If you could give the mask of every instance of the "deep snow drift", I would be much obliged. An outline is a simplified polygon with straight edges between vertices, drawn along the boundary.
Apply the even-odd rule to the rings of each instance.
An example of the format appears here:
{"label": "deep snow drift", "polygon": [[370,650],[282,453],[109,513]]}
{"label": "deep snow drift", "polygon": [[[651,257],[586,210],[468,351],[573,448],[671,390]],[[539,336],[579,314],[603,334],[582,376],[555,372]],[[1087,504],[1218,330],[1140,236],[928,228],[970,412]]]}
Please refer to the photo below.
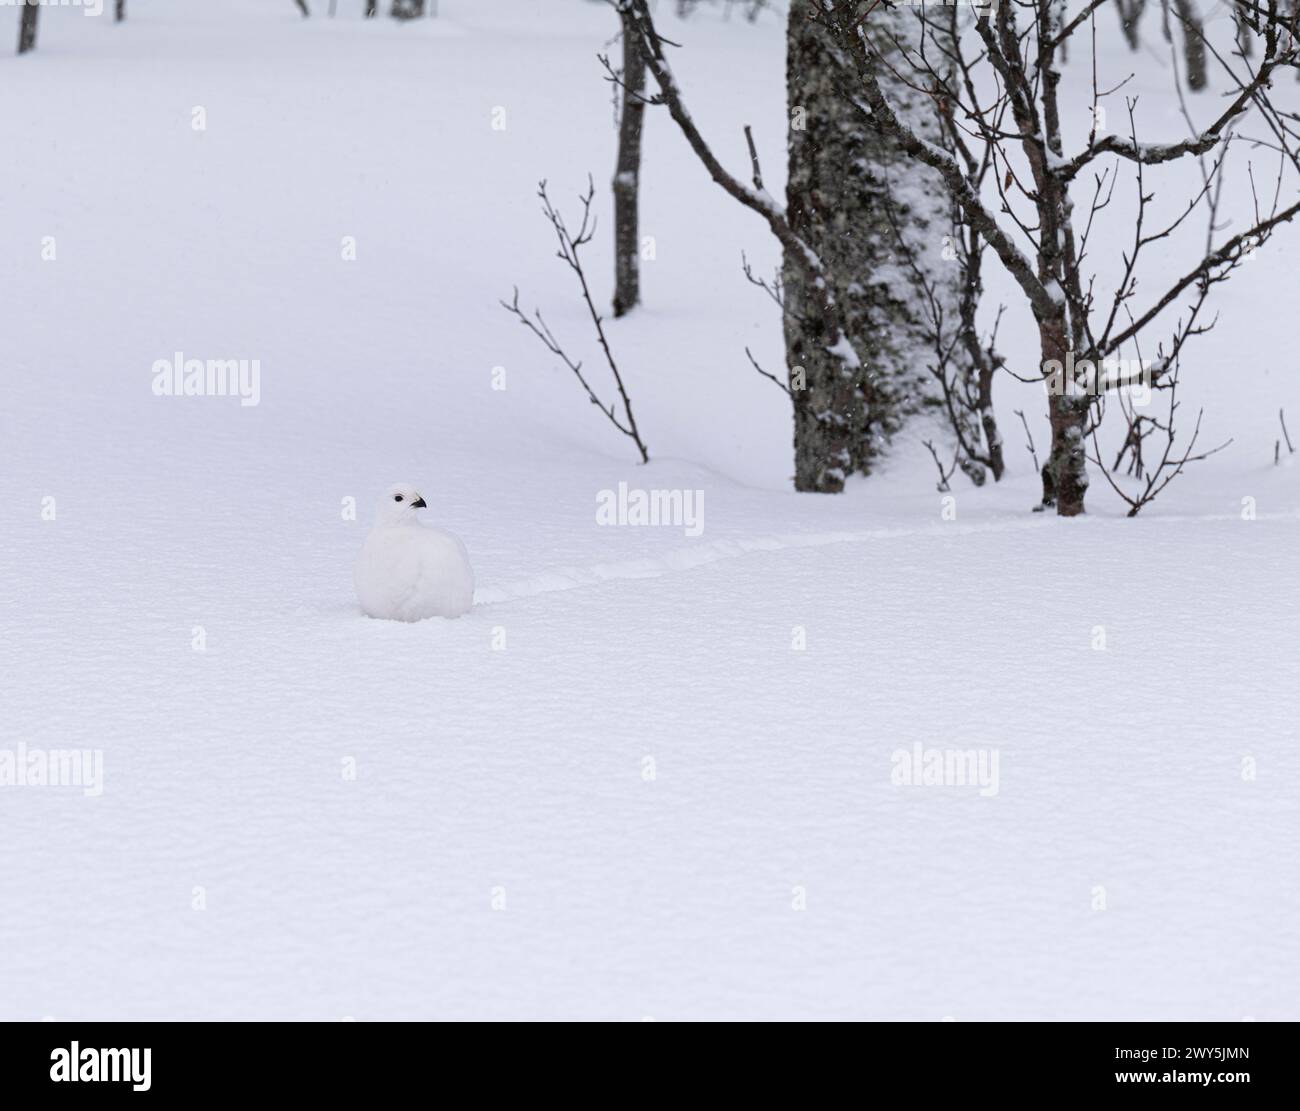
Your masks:
{"label": "deep snow drift", "polygon": [[[515,285],[599,375],[590,329],[533,198],[541,176],[562,205],[613,170],[615,130],[598,62],[616,22],[599,3],[443,0],[436,21],[298,20],[291,4],[133,1],[127,26],[49,9],[36,55],[0,59],[5,338],[0,447],[0,750],[101,752],[102,794],[78,787],[0,786],[0,829],[12,858],[0,875],[0,1019],[572,1017],[1300,1019],[1295,846],[1300,831],[1296,568],[1300,523],[1295,466],[1272,466],[1279,407],[1300,417],[1294,333],[1298,228],[1286,228],[1216,295],[1220,326],[1188,351],[1185,404],[1206,409],[1206,438],[1235,444],[1189,472],[1135,522],[1096,477],[1086,520],[1031,515],[1037,487],[1014,409],[1027,411],[1041,454],[1047,437],[1041,389],[1002,379],[997,399],[1013,474],[995,489],[956,484],[946,517],[919,427],[902,439],[886,472],[833,499],[792,494],[788,404],[747,366],[743,347],[780,366],[780,320],[739,272],[742,249],[765,272],[778,260],[768,234],[709,181],[661,111],[648,114],[642,228],[657,244],[642,276],[646,309],[609,326],[654,460],[646,467],[584,400],[578,386],[497,303]],[[461,620],[397,624],[361,617],[350,576],[379,492],[409,477],[429,502],[428,518],[466,539],[479,585],[475,610]],[[773,193],[783,172],[783,38],[779,20],[674,19],[664,12],[691,108],[722,156],[743,167],[742,123],[753,123]],[[156,396],[152,367],[181,358],[258,360],[260,398]],[[621,487],[697,493],[698,527],[598,525],[598,502]],[[1160,56],[1107,56],[1134,79],[1151,137],[1185,134]],[[996,785],[900,784],[917,748],[996,755]],[[1010,309],[999,346],[1032,361],[1032,329]],[[1199,179],[1194,165],[1159,180],[1173,212]],[[1119,192],[1105,232],[1116,255],[1132,230]],[[590,260],[602,298],[613,266],[602,234]],[[990,259],[990,306],[1013,297]],[[1188,264],[1172,250],[1149,290]],[[17,10],[0,8],[0,42],[9,42]]]}

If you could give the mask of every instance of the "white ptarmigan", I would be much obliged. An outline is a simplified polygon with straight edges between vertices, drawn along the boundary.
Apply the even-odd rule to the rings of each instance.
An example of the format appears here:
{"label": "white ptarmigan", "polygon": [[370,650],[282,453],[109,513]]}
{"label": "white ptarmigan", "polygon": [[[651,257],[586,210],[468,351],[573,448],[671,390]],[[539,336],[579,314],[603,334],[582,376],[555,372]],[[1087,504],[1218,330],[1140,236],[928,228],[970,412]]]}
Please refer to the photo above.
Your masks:
{"label": "white ptarmigan", "polygon": [[412,622],[435,616],[455,618],[472,608],[474,586],[473,575],[465,545],[451,532],[423,525],[416,517],[417,510],[428,507],[418,492],[407,483],[392,486],[378,503],[374,525],[354,565],[354,585],[362,610],[370,617]]}

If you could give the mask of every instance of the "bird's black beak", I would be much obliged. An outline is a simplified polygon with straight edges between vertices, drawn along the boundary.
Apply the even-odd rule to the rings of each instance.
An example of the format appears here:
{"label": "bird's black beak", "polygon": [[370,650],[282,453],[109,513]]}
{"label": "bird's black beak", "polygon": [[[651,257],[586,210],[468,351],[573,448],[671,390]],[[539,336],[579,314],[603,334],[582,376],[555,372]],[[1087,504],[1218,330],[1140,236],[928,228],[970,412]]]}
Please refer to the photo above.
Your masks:
{"label": "bird's black beak", "polygon": [[427,504],[423,498],[421,497],[409,504],[414,508],[427,508]]}

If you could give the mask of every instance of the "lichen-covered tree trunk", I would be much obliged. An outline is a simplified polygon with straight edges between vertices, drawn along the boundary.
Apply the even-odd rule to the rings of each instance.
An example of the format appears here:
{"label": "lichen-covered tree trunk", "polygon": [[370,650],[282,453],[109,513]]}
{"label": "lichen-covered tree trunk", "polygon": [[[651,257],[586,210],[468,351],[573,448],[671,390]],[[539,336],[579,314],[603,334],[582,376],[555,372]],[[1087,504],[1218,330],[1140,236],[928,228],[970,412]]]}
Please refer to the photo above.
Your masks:
{"label": "lichen-covered tree trunk", "polygon": [[639,303],[639,183],[644,109],[645,64],[641,52],[641,38],[636,30],[631,9],[622,11],[623,33],[623,89],[616,170],[613,181],[615,258],[615,284],[613,307],[615,317],[624,315]]}
{"label": "lichen-covered tree trunk", "polygon": [[35,49],[37,40],[38,22],[40,7],[34,0],[23,6],[21,15],[17,53],[21,55]]}
{"label": "lichen-covered tree trunk", "polygon": [[[869,191],[861,180],[866,129],[839,95],[824,33],[812,19],[814,0],[790,0],[787,39],[788,152],[787,217],[792,229],[820,258],[837,298],[847,293],[851,275],[860,272],[865,256],[859,226],[870,203]],[[783,264],[785,346],[794,413],[795,485],[800,491],[839,492],[849,474],[868,471],[876,450],[877,399],[872,396],[873,383],[864,369],[831,349],[818,293],[809,284],[819,280],[788,254]]]}
{"label": "lichen-covered tree trunk", "polygon": [[[807,269],[788,257],[784,264],[786,354],[795,414],[795,482],[800,491],[838,492],[850,474],[869,474],[891,436],[935,394],[930,368],[936,359],[929,296],[921,291],[921,272],[950,329],[960,321],[960,271],[944,254],[943,236],[951,230],[952,205],[933,171],[908,159],[892,138],[879,134],[845,97],[824,29],[811,18],[816,0],[790,0],[788,29],[787,88],[789,107],[787,210],[791,226],[821,259],[851,343],[866,365],[827,348],[824,323]],[[932,98],[895,82],[887,91],[908,121],[933,142],[941,138],[938,115]],[[919,36],[918,10],[902,6],[873,12],[873,41],[884,50],[894,36],[907,43]],[[952,355],[964,361],[966,348],[956,343]]]}

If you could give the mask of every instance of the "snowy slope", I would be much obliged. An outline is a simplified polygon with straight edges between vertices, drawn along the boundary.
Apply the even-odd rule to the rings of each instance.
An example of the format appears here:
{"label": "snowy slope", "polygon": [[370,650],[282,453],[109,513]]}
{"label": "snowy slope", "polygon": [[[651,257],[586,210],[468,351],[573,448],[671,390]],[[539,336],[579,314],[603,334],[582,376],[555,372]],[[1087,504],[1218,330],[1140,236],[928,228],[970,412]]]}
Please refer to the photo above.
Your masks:
{"label": "snowy slope", "polygon": [[[901,442],[886,475],[831,499],[793,495],[786,401],[747,367],[743,346],[780,365],[776,311],[739,273],[742,248],[762,272],[778,261],[765,230],[710,183],[661,112],[648,116],[643,229],[658,245],[644,276],[646,310],[610,326],[654,459],[647,468],[585,402],[576,383],[496,303],[514,286],[595,369],[599,354],[532,194],[540,176],[562,202],[613,169],[612,107],[596,59],[616,29],[607,8],[577,0],[442,0],[440,17],[415,26],[297,18],[290,3],[133,0],[127,26],[49,9],[36,55],[0,59],[0,145],[9,155],[0,207],[5,333],[0,446],[0,748],[102,749],[105,790],[0,786],[0,829],[16,858],[0,875],[0,938],[15,958],[0,968],[0,1019],[55,1018],[1199,1018],[1299,1018],[1297,670],[1297,469],[1271,466],[1279,406],[1300,415],[1292,326],[1297,229],[1286,229],[1220,293],[1221,322],[1185,368],[1189,406],[1206,405],[1209,438],[1237,437],[1134,522],[1096,478],[1086,521],[1031,516],[1037,486],[1012,410],[1026,408],[1043,451],[1042,391],[1003,380],[998,401],[1014,473],[995,490],[956,486],[956,520],[946,520],[918,429]],[[379,491],[412,480],[474,559],[481,605],[461,621],[395,625],[360,617],[350,574]],[[670,26],[693,111],[722,154],[743,166],[742,123],[753,123],[771,183],[783,175],[783,29],[704,16]],[[174,354],[261,360],[261,402],[153,396],[150,367]],[[619,485],[703,492],[704,530],[597,526],[596,498]],[[895,785],[893,753],[917,745],[998,752],[999,791]],[[1153,124],[1184,132],[1157,57],[1134,77]],[[1013,309],[1000,346],[1032,362],[1032,334]],[[602,235],[590,261],[603,298],[612,264]],[[1116,197],[1112,255],[1132,231]],[[18,18],[0,7],[0,42]]]}

